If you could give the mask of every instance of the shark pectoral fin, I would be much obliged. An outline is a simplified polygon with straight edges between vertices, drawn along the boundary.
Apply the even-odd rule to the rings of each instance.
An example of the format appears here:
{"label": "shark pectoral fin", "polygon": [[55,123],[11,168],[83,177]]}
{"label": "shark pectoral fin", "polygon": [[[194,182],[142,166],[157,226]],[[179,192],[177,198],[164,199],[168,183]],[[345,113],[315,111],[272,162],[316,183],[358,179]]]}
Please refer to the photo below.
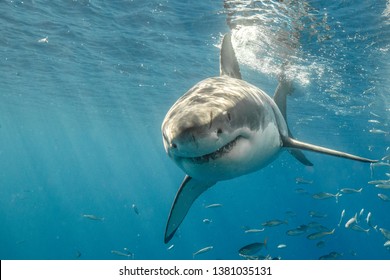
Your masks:
{"label": "shark pectoral fin", "polygon": [[233,78],[241,79],[241,75],[239,66],[231,41],[231,35],[232,34],[228,33],[224,35],[221,47],[220,58],[220,75],[226,75]]}
{"label": "shark pectoral fin", "polygon": [[[287,151],[289,151],[291,155],[295,157],[298,161],[307,166],[313,166],[313,165],[307,158],[302,151],[298,149],[291,148]],[[293,137],[291,132],[289,128],[288,127],[288,132],[289,138],[290,138],[294,140],[294,137]]]}
{"label": "shark pectoral fin", "polygon": [[307,158],[301,150],[297,149],[291,149],[293,148],[289,149],[290,154],[294,156],[298,161],[307,166],[313,166],[313,165]]}
{"label": "shark pectoral fin", "polygon": [[170,211],[166,227],[165,236],[164,242],[167,243],[171,240],[175,233],[178,228],[184,219],[194,201],[205,191],[209,188],[215,184],[215,182],[204,182],[194,179],[190,176],[186,175],[176,195]]}
{"label": "shark pectoral fin", "polygon": [[330,155],[349,159],[358,161],[372,163],[377,162],[377,160],[374,160],[361,157],[343,152],[319,146],[314,145],[296,140],[290,137],[284,137],[283,140],[283,146],[289,148],[306,150]]}

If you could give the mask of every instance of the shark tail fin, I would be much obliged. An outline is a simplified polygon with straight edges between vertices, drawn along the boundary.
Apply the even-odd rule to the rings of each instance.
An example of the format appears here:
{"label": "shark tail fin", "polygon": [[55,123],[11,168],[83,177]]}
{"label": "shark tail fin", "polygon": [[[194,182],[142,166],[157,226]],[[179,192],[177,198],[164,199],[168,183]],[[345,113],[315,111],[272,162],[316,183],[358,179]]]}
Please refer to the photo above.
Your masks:
{"label": "shark tail fin", "polygon": [[231,33],[228,33],[224,35],[222,42],[220,56],[220,75],[226,75],[233,78],[241,79],[241,75],[239,66],[231,40]]}
{"label": "shark tail fin", "polygon": [[216,183],[214,183],[199,181],[187,175],[186,175],[177,193],[171,208],[166,227],[164,242],[167,243],[171,240],[175,233],[178,228],[184,219],[194,201],[205,191]]}

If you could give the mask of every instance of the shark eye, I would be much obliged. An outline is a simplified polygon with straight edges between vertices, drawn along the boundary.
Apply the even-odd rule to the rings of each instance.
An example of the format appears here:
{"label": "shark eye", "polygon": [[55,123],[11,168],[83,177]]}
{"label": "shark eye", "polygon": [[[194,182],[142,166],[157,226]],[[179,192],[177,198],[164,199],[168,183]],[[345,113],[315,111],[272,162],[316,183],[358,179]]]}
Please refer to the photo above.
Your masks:
{"label": "shark eye", "polygon": [[230,123],[231,120],[231,115],[228,111],[224,111],[223,113],[223,117],[224,115]]}
{"label": "shark eye", "polygon": [[221,134],[223,132],[221,128],[220,127],[217,131],[217,135]]}
{"label": "shark eye", "polygon": [[228,112],[226,112],[226,115],[229,122],[231,121],[231,114]]}

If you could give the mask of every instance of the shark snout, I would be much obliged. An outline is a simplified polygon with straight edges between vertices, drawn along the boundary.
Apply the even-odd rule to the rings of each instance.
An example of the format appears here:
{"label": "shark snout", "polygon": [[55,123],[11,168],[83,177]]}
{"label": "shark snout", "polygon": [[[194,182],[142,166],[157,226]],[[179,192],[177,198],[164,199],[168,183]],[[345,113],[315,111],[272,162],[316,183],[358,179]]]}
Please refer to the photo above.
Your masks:
{"label": "shark snout", "polygon": [[178,135],[171,132],[169,135],[163,134],[164,141],[164,145],[167,153],[171,156],[188,157],[195,157],[202,156],[209,153],[213,152],[219,148],[221,144],[217,133],[203,133],[197,133],[190,131],[179,133]]}
{"label": "shark snout", "polygon": [[198,148],[199,150],[199,145],[197,137],[193,134],[186,134],[184,135],[178,135],[175,137],[167,138],[166,141],[166,146],[167,152],[173,154],[181,156],[191,156],[195,153],[197,153]]}
{"label": "shark snout", "polygon": [[168,155],[171,156],[171,151],[177,149],[177,145],[173,139],[166,134],[168,133],[163,132],[163,141],[164,147]]}
{"label": "shark snout", "polygon": [[174,140],[169,137],[164,131],[163,133],[163,139],[164,145],[166,149],[176,149],[177,147],[177,145]]}
{"label": "shark snout", "polygon": [[170,132],[171,131],[167,132],[164,131],[163,134],[163,141],[166,152],[167,152],[171,157],[172,153],[177,153],[179,149],[181,146],[180,142],[177,136]]}
{"label": "shark snout", "polygon": [[197,110],[189,111],[184,110],[181,115],[177,113],[173,118],[167,118],[162,127],[165,149],[169,156],[174,157],[199,157],[214,152],[235,138],[230,139],[229,132],[230,126],[228,126],[230,118],[226,116],[229,115],[218,112],[222,110],[202,110],[198,108]]}

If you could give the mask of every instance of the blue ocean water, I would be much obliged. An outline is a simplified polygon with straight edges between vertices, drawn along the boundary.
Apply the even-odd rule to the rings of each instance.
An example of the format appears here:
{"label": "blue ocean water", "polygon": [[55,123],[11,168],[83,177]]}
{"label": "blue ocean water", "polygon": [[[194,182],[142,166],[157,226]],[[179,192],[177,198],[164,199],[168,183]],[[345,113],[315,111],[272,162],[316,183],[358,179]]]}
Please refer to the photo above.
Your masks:
{"label": "blue ocean water", "polygon": [[[267,246],[257,254],[285,259],[315,259],[336,251],[338,259],[390,259],[390,252],[384,245],[386,239],[378,228],[390,230],[390,202],[381,200],[378,193],[390,196],[389,190],[367,183],[374,180],[389,180],[390,112],[390,3],[385,1],[216,1],[151,0],[75,1],[4,0],[0,2],[0,199],[0,259],[242,259],[237,250],[249,243],[267,241]],[[160,129],[162,120],[172,104],[194,84],[207,77],[219,75],[219,46],[223,33],[233,32],[233,41],[244,79],[272,95],[284,64],[288,61],[287,76],[293,80],[295,90],[289,101],[287,114],[291,132],[300,140],[376,159],[382,159],[382,165],[373,165],[306,152],[314,167],[304,167],[286,152],[267,167],[255,173],[219,183],[201,196],[194,204],[172,241],[165,245],[163,239],[167,217],[175,194],[185,174],[165,154]],[[315,222],[335,232],[320,239],[310,240],[306,237],[317,230],[312,228],[297,236],[286,235],[286,231]],[[311,196],[321,192],[338,193],[341,188],[363,188],[361,192],[320,200]],[[362,229],[369,229],[368,233],[345,228],[345,222],[356,214]],[[261,223],[278,218],[287,223],[274,227],[264,227]],[[193,257],[193,252],[211,245],[213,250]],[[246,229],[263,229],[260,233],[245,233]],[[204,208],[213,203],[223,204],[217,208]],[[344,209],[346,213],[339,227],[340,215]],[[365,220],[370,212],[372,228]]]}

